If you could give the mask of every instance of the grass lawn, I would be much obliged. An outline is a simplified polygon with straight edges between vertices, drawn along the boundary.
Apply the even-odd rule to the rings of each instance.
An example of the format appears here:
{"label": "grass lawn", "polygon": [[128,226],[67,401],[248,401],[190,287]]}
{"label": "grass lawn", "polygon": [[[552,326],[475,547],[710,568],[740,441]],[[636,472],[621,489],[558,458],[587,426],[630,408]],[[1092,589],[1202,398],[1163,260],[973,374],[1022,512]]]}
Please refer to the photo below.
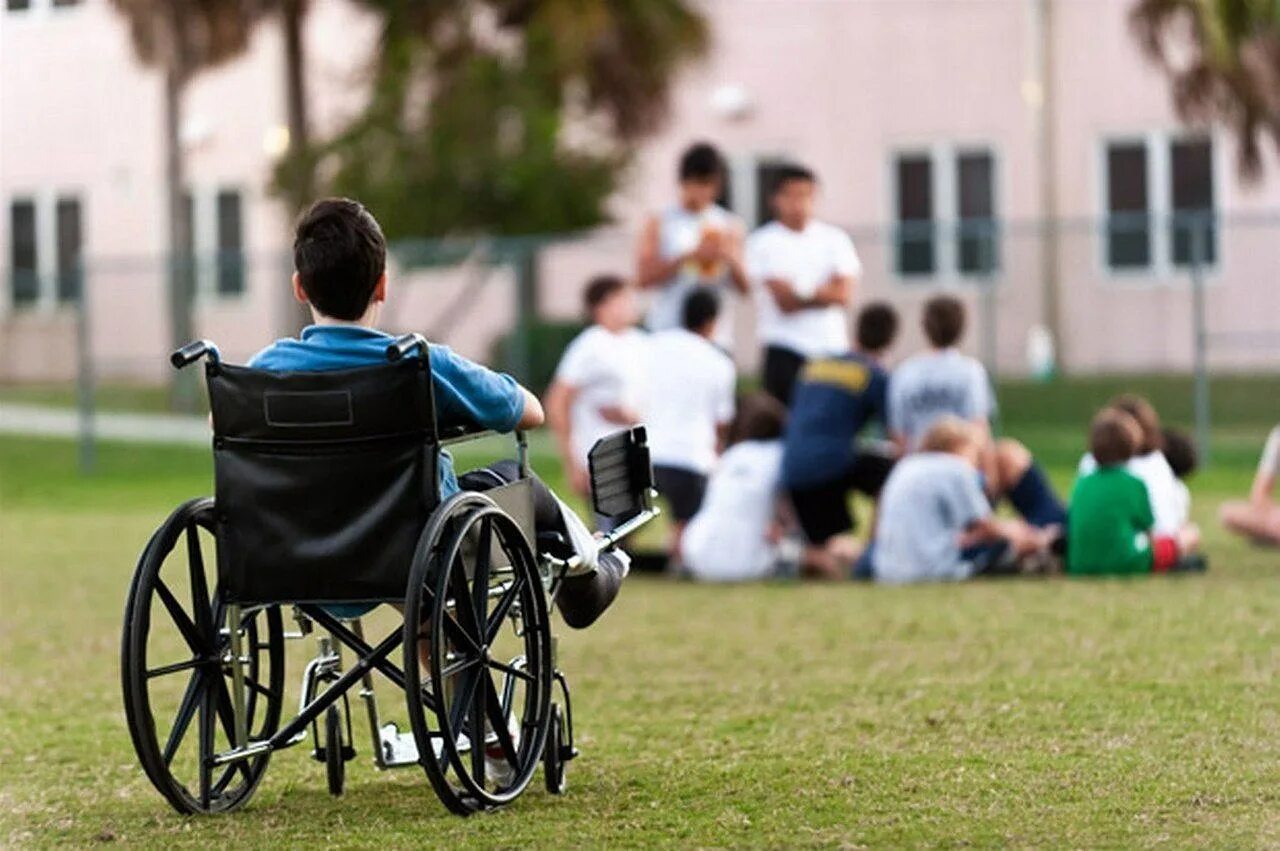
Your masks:
{"label": "grass lawn", "polygon": [[[1243,421],[1221,435],[1213,467],[1192,485],[1213,568],[1203,577],[1125,581],[1018,581],[907,588],[779,583],[721,589],[635,576],[601,624],[586,633],[561,629],[563,666],[572,680],[583,757],[569,767],[570,794],[557,800],[536,785],[507,811],[463,820],[444,813],[417,769],[378,774],[362,737],[341,800],[325,793],[323,768],[299,749],[277,755],[250,807],[232,816],[186,819],[171,812],[137,766],[125,727],[117,671],[123,597],[140,547],[173,504],[211,488],[206,452],[104,445],[95,478],[76,478],[72,443],[0,437],[0,845],[96,844],[180,847],[360,846],[401,847],[1053,845],[1083,847],[1153,845],[1267,846],[1280,842],[1280,556],[1226,539],[1212,521],[1219,501],[1245,491],[1263,430]],[[1079,433],[1047,417],[1018,429],[1048,461],[1061,485],[1079,448]],[[290,654],[290,703],[311,642],[294,642]],[[380,690],[384,712],[405,719],[390,685]]]}

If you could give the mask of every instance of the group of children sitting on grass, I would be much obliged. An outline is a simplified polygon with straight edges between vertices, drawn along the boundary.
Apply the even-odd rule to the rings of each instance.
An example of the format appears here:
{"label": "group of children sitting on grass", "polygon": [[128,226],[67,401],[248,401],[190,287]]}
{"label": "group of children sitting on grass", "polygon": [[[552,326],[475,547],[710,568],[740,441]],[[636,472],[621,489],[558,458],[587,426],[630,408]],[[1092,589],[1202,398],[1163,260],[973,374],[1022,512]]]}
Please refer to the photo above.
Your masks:
{"label": "group of children sitting on grass", "polygon": [[[843,576],[851,559],[853,577],[898,583],[1029,573],[1116,574],[1203,569],[1198,530],[1189,522],[1190,494],[1181,479],[1195,470],[1195,449],[1182,433],[1162,430],[1155,409],[1141,397],[1122,395],[1096,415],[1068,507],[1061,504],[1030,452],[1015,439],[993,439],[988,419],[995,410],[989,380],[980,364],[957,351],[964,311],[957,300],[941,296],[924,306],[924,323],[931,350],[906,359],[891,375],[885,371],[884,356],[893,339],[897,320],[888,306],[872,304],[861,312],[856,329],[857,348],[844,356],[810,362],[801,374],[784,428],[778,420],[779,518],[793,515],[807,542],[801,572],[822,577]],[[854,519],[847,506],[850,491],[859,491],[874,499],[872,530],[864,547],[853,541]],[[732,576],[727,563],[711,578],[702,568],[702,554],[685,549],[688,570],[707,579]],[[891,440],[888,444],[858,434],[867,425],[883,427]],[[743,474],[727,463],[712,476],[713,493],[720,478],[741,479]],[[995,508],[1007,500],[1012,516],[1000,516]],[[776,530],[760,542],[763,548],[780,539]],[[700,512],[690,529],[709,520]]]}

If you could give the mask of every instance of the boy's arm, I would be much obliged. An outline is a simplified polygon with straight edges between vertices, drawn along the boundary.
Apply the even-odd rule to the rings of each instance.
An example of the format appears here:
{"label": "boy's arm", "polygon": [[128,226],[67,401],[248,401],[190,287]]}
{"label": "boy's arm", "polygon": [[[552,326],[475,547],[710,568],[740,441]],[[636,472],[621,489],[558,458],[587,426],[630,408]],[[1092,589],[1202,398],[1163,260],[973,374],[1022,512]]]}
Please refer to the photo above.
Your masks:
{"label": "boy's arm", "polygon": [[555,436],[558,449],[568,476],[572,488],[579,493],[585,493],[587,481],[586,472],[576,457],[572,441],[570,410],[580,389],[562,380],[556,379],[547,391],[546,406],[547,421]]}
{"label": "boy's arm", "polygon": [[659,224],[656,217],[650,216],[646,220],[641,232],[637,253],[637,284],[644,289],[660,286],[674,276],[688,259],[688,254],[667,260],[661,258],[660,245]]}

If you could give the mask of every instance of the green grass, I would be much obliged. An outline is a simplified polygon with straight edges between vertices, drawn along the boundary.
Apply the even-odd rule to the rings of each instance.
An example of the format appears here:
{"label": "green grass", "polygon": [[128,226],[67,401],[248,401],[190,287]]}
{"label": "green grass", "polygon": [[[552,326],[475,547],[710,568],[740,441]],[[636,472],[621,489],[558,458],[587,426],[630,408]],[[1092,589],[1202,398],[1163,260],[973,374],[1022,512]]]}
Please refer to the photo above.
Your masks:
{"label": "green grass", "polygon": [[[97,476],[79,479],[71,443],[0,437],[0,846],[119,843],[155,847],[386,847],[821,846],[1264,846],[1280,844],[1280,581],[1280,556],[1228,540],[1212,522],[1217,503],[1246,489],[1253,458],[1244,459],[1247,430],[1240,428],[1240,458],[1228,455],[1194,484],[1197,517],[1206,529],[1212,570],[1203,577],[1130,581],[1025,581],[905,588],[783,583],[721,588],[633,577],[616,606],[589,632],[560,631],[563,666],[572,679],[583,757],[570,766],[570,793],[556,800],[535,786],[508,811],[462,820],[444,813],[418,770],[377,773],[362,738],[343,799],[327,797],[322,768],[297,749],[276,756],[251,806],[232,816],[194,819],[173,815],[137,767],[124,724],[116,669],[123,598],[137,552],[175,502],[210,490],[209,458],[201,451],[104,445]],[[1026,436],[1052,461],[1055,480],[1066,481],[1079,435],[1060,427],[1027,425]],[[291,701],[309,644],[291,649]],[[403,719],[393,688],[380,686],[384,708]]]}

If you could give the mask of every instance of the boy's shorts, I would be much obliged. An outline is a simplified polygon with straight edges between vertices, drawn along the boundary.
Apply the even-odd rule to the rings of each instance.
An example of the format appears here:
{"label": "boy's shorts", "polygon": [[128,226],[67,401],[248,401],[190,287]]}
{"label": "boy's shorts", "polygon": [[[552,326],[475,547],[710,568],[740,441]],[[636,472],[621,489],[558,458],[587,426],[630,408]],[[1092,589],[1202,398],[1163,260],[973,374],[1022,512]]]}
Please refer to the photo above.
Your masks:
{"label": "boy's shorts", "polygon": [[692,470],[664,465],[654,465],[653,469],[656,489],[669,503],[675,519],[680,522],[687,522],[693,518],[701,506],[707,486],[707,476]]}
{"label": "boy's shorts", "polygon": [[874,452],[859,452],[841,476],[818,486],[790,489],[789,494],[800,525],[810,544],[823,545],[834,536],[852,532],[856,527],[855,519],[849,509],[848,498],[851,491],[856,491],[874,498],[878,496],[895,463],[893,458]]}
{"label": "boy's shorts", "polygon": [[1170,536],[1154,535],[1152,539],[1153,572],[1161,573],[1170,571],[1179,563],[1179,547],[1176,539]]}

